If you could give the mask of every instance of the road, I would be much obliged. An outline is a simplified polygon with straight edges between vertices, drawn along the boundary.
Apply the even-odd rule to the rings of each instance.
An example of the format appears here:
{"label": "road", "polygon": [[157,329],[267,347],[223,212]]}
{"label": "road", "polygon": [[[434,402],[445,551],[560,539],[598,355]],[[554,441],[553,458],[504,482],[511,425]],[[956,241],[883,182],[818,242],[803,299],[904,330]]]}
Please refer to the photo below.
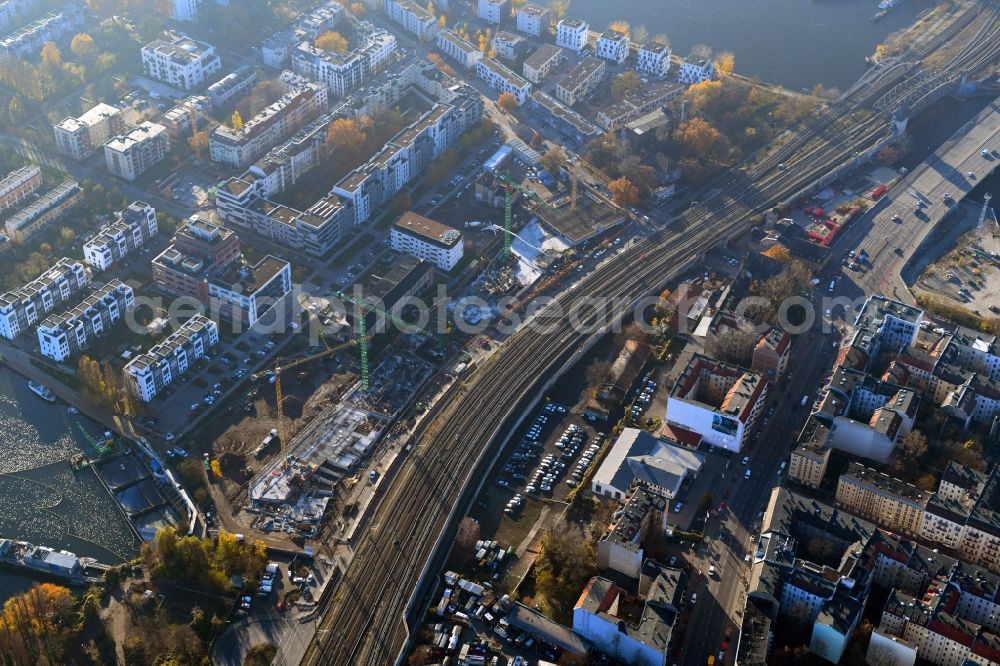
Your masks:
{"label": "road", "polygon": [[[396,662],[409,641],[408,614],[418,618],[427,600],[424,589],[415,591],[426,576],[436,573],[459,516],[498,453],[507,429],[530,398],[598,336],[586,328],[595,321],[588,313],[575,328],[564,315],[551,315],[552,330],[544,332],[523,326],[468,378],[437,419],[423,425],[410,460],[386,492],[372,520],[373,526],[361,539],[337,589],[336,600],[325,609],[315,647],[306,655],[306,662],[328,664],[384,664]],[[836,102],[813,115],[789,141],[747,171],[729,173],[710,196],[665,227],[601,264],[572,289],[559,294],[554,301],[566,313],[593,299],[614,294],[622,305],[611,306],[613,316],[623,316],[628,306],[698,259],[703,252],[744,231],[750,216],[795,194],[876,144],[886,132],[884,117],[874,115],[863,121],[846,124],[838,122],[859,105],[870,105],[902,81],[918,83],[910,68],[891,65],[873,73]],[[955,71],[993,61],[1000,52],[1000,30],[995,30],[956,53],[951,65]],[[717,643],[722,626],[705,626],[706,640]],[[765,482],[752,479],[745,492],[763,494]],[[910,92],[905,84],[893,94]]]}

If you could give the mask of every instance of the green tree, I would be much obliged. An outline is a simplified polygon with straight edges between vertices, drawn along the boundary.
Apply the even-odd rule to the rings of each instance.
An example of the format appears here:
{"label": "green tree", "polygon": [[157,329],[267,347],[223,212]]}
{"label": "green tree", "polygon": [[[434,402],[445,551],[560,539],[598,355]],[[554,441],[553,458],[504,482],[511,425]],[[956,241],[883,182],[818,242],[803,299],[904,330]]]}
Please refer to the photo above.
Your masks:
{"label": "green tree", "polygon": [[623,73],[614,79],[611,89],[612,95],[617,99],[621,99],[630,95],[639,90],[642,84],[641,78],[637,72],[629,70]]}

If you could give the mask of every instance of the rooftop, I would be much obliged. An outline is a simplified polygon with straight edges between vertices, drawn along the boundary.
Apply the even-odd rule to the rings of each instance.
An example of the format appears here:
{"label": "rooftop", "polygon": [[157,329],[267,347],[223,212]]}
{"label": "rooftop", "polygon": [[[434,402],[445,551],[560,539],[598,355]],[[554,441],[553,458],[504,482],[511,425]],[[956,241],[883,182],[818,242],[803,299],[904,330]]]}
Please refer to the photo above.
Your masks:
{"label": "rooftop", "polygon": [[461,239],[461,232],[453,228],[413,212],[405,212],[394,225],[394,228],[438,245],[448,248],[455,246]]}
{"label": "rooftop", "polygon": [[665,488],[675,493],[688,474],[697,474],[704,462],[704,456],[687,448],[657,438],[645,431],[637,428],[624,428],[593,477],[593,484],[622,489],[628,488],[636,482],[644,485]]}
{"label": "rooftop", "polygon": [[167,57],[173,62],[184,65],[190,64],[203,56],[213,54],[214,47],[206,43],[197,41],[182,34],[168,31],[163,39],[156,39],[146,45],[142,50],[150,50]]}
{"label": "rooftop", "polygon": [[840,477],[842,481],[847,480],[856,482],[878,490],[882,493],[924,507],[930,497],[930,493],[919,489],[912,485],[901,481],[886,474],[867,467],[857,462],[851,462],[846,472]]}
{"label": "rooftop", "polygon": [[106,148],[120,152],[126,152],[142,142],[162,136],[166,134],[166,128],[161,125],[147,121],[145,121],[138,126],[131,129],[124,134],[116,136],[108,141],[105,145]]}
{"label": "rooftop", "polygon": [[584,59],[557,84],[568,91],[574,91],[583,85],[586,84],[591,76],[602,76],[606,66],[604,61],[589,56]]}

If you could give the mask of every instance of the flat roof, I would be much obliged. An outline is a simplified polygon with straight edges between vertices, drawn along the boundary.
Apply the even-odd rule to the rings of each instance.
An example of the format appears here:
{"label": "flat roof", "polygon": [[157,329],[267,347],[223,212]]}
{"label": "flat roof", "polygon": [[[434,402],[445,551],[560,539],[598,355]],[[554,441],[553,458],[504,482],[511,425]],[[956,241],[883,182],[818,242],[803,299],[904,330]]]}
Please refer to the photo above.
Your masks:
{"label": "flat roof", "polygon": [[398,221],[394,224],[394,228],[402,232],[418,237],[422,240],[447,248],[454,247],[461,239],[461,232],[451,227],[413,212],[409,211],[402,215]]}

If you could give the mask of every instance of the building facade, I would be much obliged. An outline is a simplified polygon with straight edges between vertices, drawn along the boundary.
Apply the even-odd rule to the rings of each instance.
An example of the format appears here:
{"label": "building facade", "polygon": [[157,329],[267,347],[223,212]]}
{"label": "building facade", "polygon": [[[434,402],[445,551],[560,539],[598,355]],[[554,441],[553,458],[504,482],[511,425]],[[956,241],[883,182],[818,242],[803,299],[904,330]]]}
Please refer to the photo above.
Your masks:
{"label": "building facade", "polygon": [[140,248],[158,232],[155,208],[141,201],[134,201],[125,210],[118,212],[118,219],[103,228],[92,238],[83,244],[84,259],[87,264],[96,270],[107,271],[114,265]]}
{"label": "building facade", "polygon": [[561,64],[562,60],[562,48],[550,44],[544,44],[525,60],[522,66],[522,70],[525,78],[534,84],[538,84]]}
{"label": "building facade", "polygon": [[384,5],[385,12],[388,17],[421,40],[425,40],[433,37],[439,29],[439,25],[433,14],[413,0],[385,0]]}
{"label": "building facade", "polygon": [[549,31],[550,13],[549,9],[540,5],[528,2],[521,6],[516,13],[516,29],[521,32],[532,36],[539,37],[544,32]]}
{"label": "building facade", "polygon": [[15,170],[7,174],[0,182],[0,211],[5,211],[17,206],[40,189],[43,183],[40,167],[36,165],[29,165]]}
{"label": "building facade", "polygon": [[104,144],[104,150],[106,166],[112,174],[131,181],[165,158],[170,148],[169,136],[165,126],[146,121],[124,134],[118,135]]}
{"label": "building facade", "polygon": [[578,53],[588,45],[589,26],[586,22],[576,19],[562,19],[557,23],[556,40],[556,45],[566,49]]}
{"label": "building facade", "polygon": [[628,56],[629,52],[629,41],[628,36],[624,33],[614,29],[608,29],[599,37],[595,51],[595,56],[599,58],[619,64],[624,63]]}
{"label": "building facade", "polygon": [[145,353],[131,360],[123,369],[126,384],[135,397],[144,402],[150,402],[166,387],[181,377],[198,360],[205,357],[207,351],[219,343],[218,324],[203,315],[195,315],[165,339]]}
{"label": "building facade", "polygon": [[185,91],[189,91],[202,85],[221,70],[221,60],[211,45],[197,41],[179,33],[167,32],[164,39],[154,40],[141,49],[141,57],[144,71],[149,76],[172,87]]}
{"label": "building facade", "polygon": [[292,68],[293,72],[328,87],[330,92],[336,96],[343,97],[367,83],[389,65],[396,48],[396,37],[389,32],[372,27],[361,34],[362,46],[346,53],[336,53],[316,48],[309,42],[302,42],[292,52]]}
{"label": "building facade", "polygon": [[715,74],[714,66],[710,60],[703,58],[697,58],[689,57],[681,63],[678,77],[679,83],[690,84],[695,84],[714,79]]}
{"label": "building facade", "polygon": [[603,78],[606,70],[605,62],[589,56],[583,60],[556,85],[556,99],[567,106],[572,106],[584,99],[594,92]]}
{"label": "building facade", "polygon": [[451,271],[462,258],[464,244],[461,232],[457,230],[415,213],[407,212],[393,225],[390,235],[391,246],[395,251],[407,253],[419,259],[431,262],[444,271]]}
{"label": "building facade", "polygon": [[83,193],[78,183],[74,181],[66,181],[11,217],[5,223],[7,235],[13,243],[23,244],[40,231],[82,202]]}
{"label": "building facade", "polygon": [[436,43],[437,47],[440,51],[460,64],[464,68],[471,68],[475,66],[483,56],[482,52],[474,45],[470,42],[462,38],[451,30],[442,30],[437,34]]}
{"label": "building facade", "polygon": [[170,245],[152,260],[151,265],[153,281],[157,289],[171,295],[192,298],[206,306],[210,303],[208,285],[209,278],[224,271],[237,260],[240,254],[240,245],[238,237],[233,231],[194,216],[176,233]]}
{"label": "building facade", "polygon": [[636,64],[636,69],[640,74],[651,77],[662,78],[667,76],[670,68],[671,53],[669,48],[661,44],[653,42],[647,42],[640,47]]}
{"label": "building facade", "polygon": [[37,278],[20,288],[0,295],[0,336],[12,340],[36,325],[45,317],[82,290],[88,283],[83,263],[63,258]]}
{"label": "building facade", "polygon": [[225,272],[214,275],[208,280],[208,291],[211,311],[228,320],[252,326],[267,312],[292,290],[291,264],[268,254],[254,265],[233,263]]}
{"label": "building facade", "polygon": [[510,15],[510,0],[478,0],[477,7],[477,16],[481,19],[490,23],[499,24],[502,20]]}
{"label": "building facade", "polygon": [[509,93],[513,95],[519,106],[526,102],[531,92],[531,84],[505,66],[493,59],[483,57],[476,64],[477,75],[500,93]]}
{"label": "building facade", "polygon": [[119,108],[103,103],[99,103],[78,118],[69,117],[53,126],[57,150],[61,153],[81,161],[95,151],[112,137],[122,132],[124,128],[124,118]]}
{"label": "building facade", "polygon": [[205,93],[215,108],[221,108],[248,94],[257,82],[257,70],[254,66],[244,65],[209,86]]}

